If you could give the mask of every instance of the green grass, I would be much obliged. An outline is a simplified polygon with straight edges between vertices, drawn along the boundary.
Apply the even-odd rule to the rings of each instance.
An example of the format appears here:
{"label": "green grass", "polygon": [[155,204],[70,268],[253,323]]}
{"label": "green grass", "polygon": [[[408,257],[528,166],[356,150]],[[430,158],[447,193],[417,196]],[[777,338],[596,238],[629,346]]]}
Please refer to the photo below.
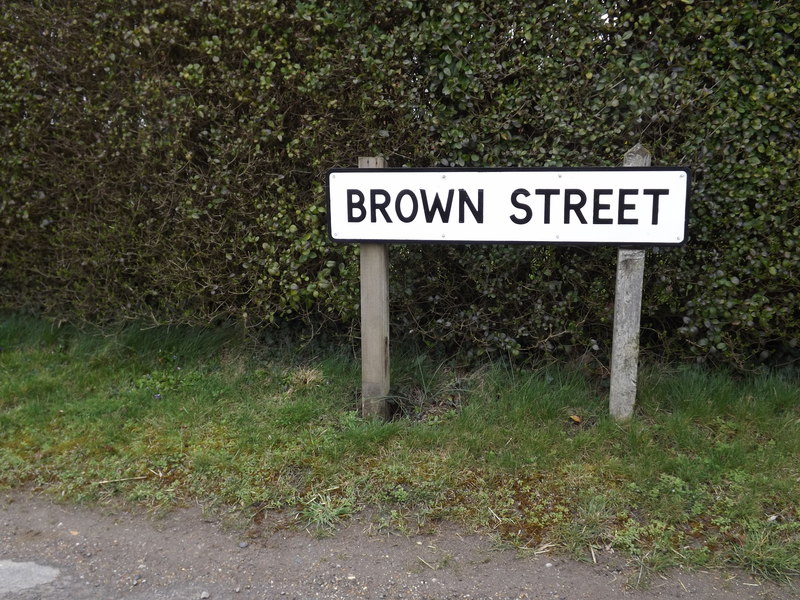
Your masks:
{"label": "green grass", "polygon": [[192,501],[211,507],[282,508],[294,511],[300,524],[323,535],[360,510],[369,509],[377,529],[423,530],[446,518],[495,535],[503,542],[534,550],[553,547],[585,560],[612,549],[629,558],[635,581],[666,567],[737,566],[773,579],[800,574],[800,382],[796,374],[774,373],[745,378],[694,368],[651,367],[641,374],[638,415],[625,425],[609,419],[602,386],[576,368],[558,365],[526,370],[497,364],[470,370],[411,351],[397,352],[393,376],[399,416],[389,424],[365,421],[356,416],[360,369],[350,350],[269,348],[242,341],[235,329],[140,329],[132,325],[94,334],[14,315],[3,315],[0,328],[0,487],[29,487],[80,502],[125,501],[158,509]]}

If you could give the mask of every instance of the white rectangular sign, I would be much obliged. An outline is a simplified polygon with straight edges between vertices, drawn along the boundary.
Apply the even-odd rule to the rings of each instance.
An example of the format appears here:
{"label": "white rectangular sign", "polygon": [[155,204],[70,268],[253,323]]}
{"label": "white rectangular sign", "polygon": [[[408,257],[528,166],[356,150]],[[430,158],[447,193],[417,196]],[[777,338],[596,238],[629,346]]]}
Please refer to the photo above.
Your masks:
{"label": "white rectangular sign", "polygon": [[690,172],[686,168],[622,167],[618,168],[556,169],[339,169],[329,171],[327,177],[329,234],[334,241],[351,242],[523,243],[540,244],[597,244],[629,246],[680,245],[686,240]]}

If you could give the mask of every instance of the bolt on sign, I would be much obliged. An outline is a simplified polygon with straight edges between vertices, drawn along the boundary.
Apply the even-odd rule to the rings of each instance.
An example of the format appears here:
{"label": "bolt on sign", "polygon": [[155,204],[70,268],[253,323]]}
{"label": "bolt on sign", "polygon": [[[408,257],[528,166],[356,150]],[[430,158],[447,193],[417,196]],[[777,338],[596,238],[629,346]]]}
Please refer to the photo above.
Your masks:
{"label": "bolt on sign", "polygon": [[618,168],[460,169],[334,169],[327,173],[329,235],[333,241],[344,242],[520,243],[539,244],[642,246],[681,245],[686,241],[690,175],[688,169],[671,167],[622,167]]}

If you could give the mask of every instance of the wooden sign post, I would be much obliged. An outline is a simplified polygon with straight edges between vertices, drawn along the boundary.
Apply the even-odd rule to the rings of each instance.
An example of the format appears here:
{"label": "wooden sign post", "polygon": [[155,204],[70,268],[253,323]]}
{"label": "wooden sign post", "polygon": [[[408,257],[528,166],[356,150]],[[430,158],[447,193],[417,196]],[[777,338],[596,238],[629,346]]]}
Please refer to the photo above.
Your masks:
{"label": "wooden sign post", "polygon": [[[390,384],[389,373],[389,302],[388,279],[388,243],[361,243],[360,248],[360,275],[361,281],[360,298],[361,320],[362,388],[361,408],[363,417],[388,419],[389,415],[388,396]],[[358,168],[386,168],[385,159],[381,157],[358,157]]]}
{"label": "wooden sign post", "polygon": [[[618,251],[613,329],[609,411],[615,420],[626,420],[632,416],[635,404],[637,387],[642,291],[645,259],[645,250],[620,248]],[[649,167],[651,163],[651,154],[641,144],[637,144],[625,156],[623,166],[628,167]]]}

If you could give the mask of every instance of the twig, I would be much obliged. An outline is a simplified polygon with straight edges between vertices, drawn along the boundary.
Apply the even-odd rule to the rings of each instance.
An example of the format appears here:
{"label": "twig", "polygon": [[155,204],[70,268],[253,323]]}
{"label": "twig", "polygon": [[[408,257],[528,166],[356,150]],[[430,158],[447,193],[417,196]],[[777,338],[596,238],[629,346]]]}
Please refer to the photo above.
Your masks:
{"label": "twig", "polygon": [[435,567],[434,567],[422,558],[418,556],[418,559],[424,564],[432,570],[436,571]]}
{"label": "twig", "polygon": [[541,545],[538,548],[533,551],[534,555],[538,555],[548,553],[551,549],[555,547],[555,544],[551,543],[545,543]]}
{"label": "twig", "polygon": [[92,482],[93,485],[102,485],[106,484],[123,482],[146,479],[149,476],[138,476],[136,477],[123,478],[119,479],[105,480]]}

